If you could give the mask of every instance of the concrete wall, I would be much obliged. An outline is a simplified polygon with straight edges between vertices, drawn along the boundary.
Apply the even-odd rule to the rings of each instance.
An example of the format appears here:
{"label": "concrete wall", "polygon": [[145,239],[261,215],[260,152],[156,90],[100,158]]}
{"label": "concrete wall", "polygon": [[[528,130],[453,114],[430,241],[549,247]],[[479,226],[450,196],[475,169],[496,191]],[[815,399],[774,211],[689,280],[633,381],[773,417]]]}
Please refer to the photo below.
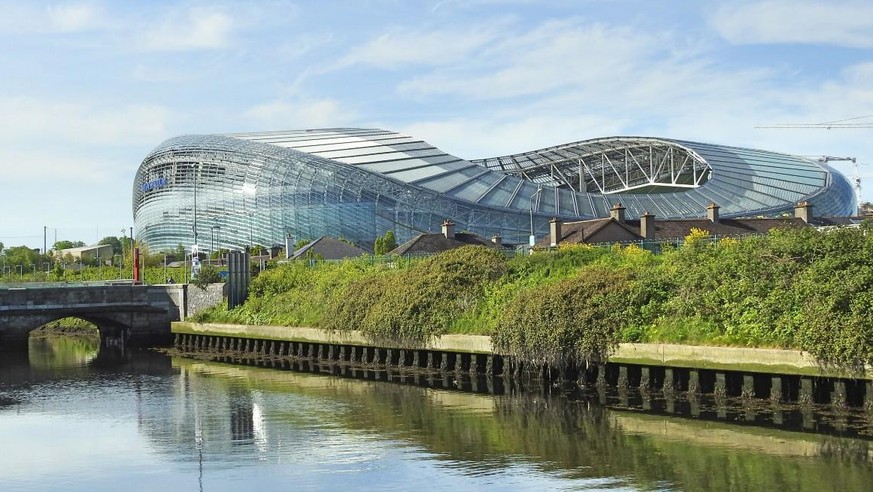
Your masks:
{"label": "concrete wall", "polygon": [[216,284],[209,284],[206,289],[202,289],[192,284],[187,284],[187,290],[186,311],[179,319],[184,319],[200,312],[207,308],[223,303],[226,295],[226,283],[218,283]]}
{"label": "concrete wall", "polygon": [[[836,368],[822,367],[810,354],[796,350],[676,345],[666,344],[640,344],[622,343],[609,355],[608,362],[618,364],[632,364],[655,367],[705,369],[774,374],[861,379],[873,380],[873,368],[868,368],[864,374],[851,374]],[[246,338],[264,340],[355,345],[391,348],[390,344],[374,344],[357,331],[341,332],[330,332],[316,328],[275,326],[257,326],[222,324],[203,324],[182,322],[172,324],[172,333],[179,335]],[[495,354],[490,337],[475,335],[443,335],[424,345],[420,349],[487,354]],[[398,345],[393,348],[405,348]]]}

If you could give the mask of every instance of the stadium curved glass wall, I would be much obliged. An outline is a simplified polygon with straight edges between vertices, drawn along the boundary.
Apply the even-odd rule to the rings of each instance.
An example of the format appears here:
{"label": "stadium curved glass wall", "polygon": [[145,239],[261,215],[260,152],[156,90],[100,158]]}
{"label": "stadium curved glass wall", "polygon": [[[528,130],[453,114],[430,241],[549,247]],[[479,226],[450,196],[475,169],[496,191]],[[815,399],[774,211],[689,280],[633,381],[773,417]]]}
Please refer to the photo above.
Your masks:
{"label": "stadium curved glass wall", "polygon": [[551,216],[573,221],[607,216],[614,203],[622,202],[630,219],[649,212],[660,218],[687,218],[704,216],[707,204],[718,203],[723,217],[774,216],[791,212],[798,201],[810,201],[817,216],[851,216],[857,206],[851,185],[842,174],[816,161],[780,153],[668,139],[631,137],[593,139],[519,154],[469,161],[446,153],[414,137],[377,129],[331,129],[220,135],[194,135],[172,138],[152,150],[139,167],[133,185],[133,211],[138,237],[154,252],[197,243],[201,249],[240,249],[248,245],[283,245],[288,234],[295,240],[326,236],[341,237],[370,250],[376,237],[391,229],[402,242],[421,232],[438,231],[443,220],[452,218],[458,228],[488,237],[499,234],[506,243],[527,243],[532,227],[537,235],[546,234]]}

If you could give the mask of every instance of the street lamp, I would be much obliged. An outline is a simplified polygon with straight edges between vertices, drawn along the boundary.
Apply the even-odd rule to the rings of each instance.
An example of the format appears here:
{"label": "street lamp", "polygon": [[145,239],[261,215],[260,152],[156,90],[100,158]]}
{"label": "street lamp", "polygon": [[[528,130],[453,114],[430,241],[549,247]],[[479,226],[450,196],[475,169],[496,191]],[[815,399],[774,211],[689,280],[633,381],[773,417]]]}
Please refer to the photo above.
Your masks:
{"label": "street lamp", "polygon": [[123,237],[123,241],[121,245],[122,250],[121,255],[119,259],[119,279],[124,278],[123,269],[123,263],[125,252],[125,245],[127,242],[127,232],[125,228],[122,228],[121,230]]}
{"label": "street lamp", "polygon": [[244,208],[245,212],[249,217],[249,246],[253,246],[253,213],[249,213],[248,208],[248,199],[247,197],[256,195],[256,186],[252,184],[248,183],[243,183],[241,190],[244,195]]}
{"label": "street lamp", "polygon": [[197,167],[199,167],[199,163],[197,164],[192,164],[192,168],[194,173],[193,194],[193,243],[194,245],[198,244],[197,217],[197,186],[198,176]]}
{"label": "street lamp", "polygon": [[[211,226],[211,231],[212,235],[211,240],[212,244],[211,245],[211,253],[215,253],[215,245],[216,231],[220,231],[220,226],[218,225],[215,225]],[[220,241],[219,243],[219,249],[220,247]]]}
{"label": "street lamp", "polygon": [[533,219],[533,212],[535,200],[542,191],[542,187],[540,185],[535,193],[533,193],[530,200],[530,206],[529,210],[530,214],[530,232],[529,243],[532,248],[535,243],[535,235]]}

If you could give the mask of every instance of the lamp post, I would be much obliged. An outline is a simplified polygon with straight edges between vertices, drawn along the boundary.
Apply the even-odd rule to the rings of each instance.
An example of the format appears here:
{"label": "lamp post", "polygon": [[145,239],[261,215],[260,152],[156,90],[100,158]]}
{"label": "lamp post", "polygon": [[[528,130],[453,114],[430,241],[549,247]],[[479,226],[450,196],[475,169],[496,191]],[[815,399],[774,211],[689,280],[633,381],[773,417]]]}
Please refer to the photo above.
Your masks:
{"label": "lamp post", "polygon": [[123,263],[125,252],[125,245],[127,242],[127,232],[125,228],[122,228],[121,230],[123,237],[122,243],[121,245],[122,249],[121,256],[119,260],[119,279],[124,278],[123,271]]}
{"label": "lamp post", "polygon": [[194,245],[198,244],[197,217],[197,190],[198,172],[197,165],[192,164],[192,169],[194,173],[193,194],[193,243]]}
{"label": "lamp post", "polygon": [[[210,252],[213,253],[215,252],[215,247],[216,231],[220,231],[220,226],[218,225],[212,225],[211,228],[212,237],[211,240],[212,241],[211,248]],[[219,243],[219,249],[220,247],[220,241]]]}
{"label": "lamp post", "polygon": [[256,186],[249,183],[244,183],[241,189],[244,196],[244,208],[245,212],[249,217],[249,247],[253,246],[253,214],[248,212],[248,196],[256,196]]}
{"label": "lamp post", "polygon": [[532,195],[530,201],[530,206],[529,210],[530,214],[530,231],[529,244],[532,248],[535,243],[535,235],[533,219],[533,212],[535,200],[542,191],[541,185]]}

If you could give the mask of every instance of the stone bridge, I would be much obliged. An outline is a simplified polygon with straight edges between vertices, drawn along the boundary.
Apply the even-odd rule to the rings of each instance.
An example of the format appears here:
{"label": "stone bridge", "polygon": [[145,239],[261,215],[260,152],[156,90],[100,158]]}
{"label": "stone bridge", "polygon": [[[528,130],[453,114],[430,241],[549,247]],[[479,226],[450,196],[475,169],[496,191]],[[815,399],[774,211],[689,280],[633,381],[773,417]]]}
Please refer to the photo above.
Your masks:
{"label": "stone bridge", "polygon": [[41,285],[13,288],[0,288],[0,349],[26,346],[31,331],[48,323],[66,317],[80,318],[96,325],[104,342],[111,341],[135,345],[157,345],[171,342],[170,322],[182,320],[187,315],[187,285],[91,285],[68,286],[62,285]]}

